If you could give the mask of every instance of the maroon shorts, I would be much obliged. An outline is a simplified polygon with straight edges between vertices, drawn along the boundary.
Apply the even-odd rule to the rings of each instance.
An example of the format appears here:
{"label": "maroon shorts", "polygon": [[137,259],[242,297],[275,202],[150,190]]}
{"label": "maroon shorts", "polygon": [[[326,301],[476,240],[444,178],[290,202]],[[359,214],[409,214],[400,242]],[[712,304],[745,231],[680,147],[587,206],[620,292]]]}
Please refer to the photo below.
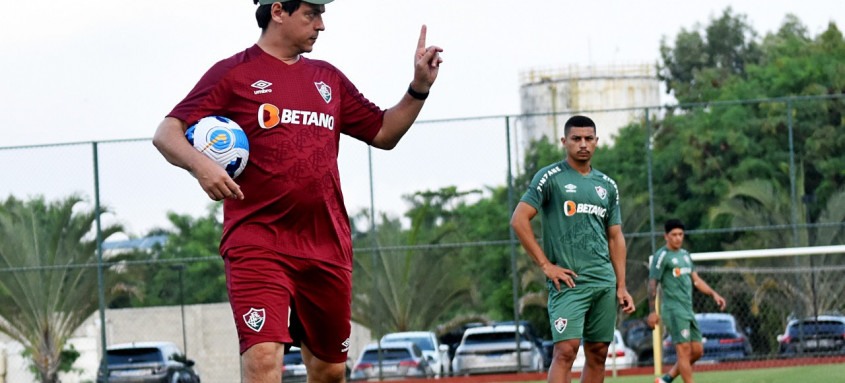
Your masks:
{"label": "maroon shorts", "polygon": [[232,308],[238,334],[241,354],[253,345],[263,342],[273,342],[298,345],[303,342],[317,358],[330,363],[342,363],[346,361],[351,330],[351,271],[316,260],[289,256],[262,248],[246,246],[229,249],[224,257],[228,295]]}

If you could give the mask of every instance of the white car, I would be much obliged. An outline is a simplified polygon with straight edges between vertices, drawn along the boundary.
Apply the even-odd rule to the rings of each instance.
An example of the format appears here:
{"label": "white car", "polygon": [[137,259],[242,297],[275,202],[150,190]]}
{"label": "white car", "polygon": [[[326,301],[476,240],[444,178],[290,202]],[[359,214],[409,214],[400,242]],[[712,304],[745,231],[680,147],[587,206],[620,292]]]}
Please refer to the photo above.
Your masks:
{"label": "white car", "polygon": [[387,334],[382,337],[381,342],[409,341],[417,345],[421,350],[424,356],[435,373],[439,377],[447,376],[451,370],[451,363],[449,357],[449,345],[441,344],[435,334],[430,331],[409,331],[407,332],[399,332]]}
{"label": "white car", "polygon": [[[608,346],[608,354],[605,363],[605,367],[607,371],[611,371],[615,368],[616,370],[635,367],[637,363],[637,355],[633,350],[625,345],[623,339],[619,330],[614,330],[614,341]],[[572,367],[573,371],[581,371],[585,366],[585,353],[582,344],[579,348]]]}
{"label": "white car", "polygon": [[[502,324],[498,325],[468,328],[456,350],[452,365],[453,374],[460,375],[527,371],[541,372],[544,368],[544,361],[543,354],[537,342],[523,325],[516,326],[512,324]],[[517,330],[520,336],[517,344]]]}

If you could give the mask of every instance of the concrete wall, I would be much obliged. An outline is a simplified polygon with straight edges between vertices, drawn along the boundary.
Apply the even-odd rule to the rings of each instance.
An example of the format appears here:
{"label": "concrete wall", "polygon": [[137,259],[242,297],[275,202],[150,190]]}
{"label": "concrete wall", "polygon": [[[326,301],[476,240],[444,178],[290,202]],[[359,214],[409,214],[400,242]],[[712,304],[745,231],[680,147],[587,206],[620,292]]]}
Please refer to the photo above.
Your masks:
{"label": "concrete wall", "polygon": [[[170,341],[183,348],[189,358],[196,361],[196,367],[204,383],[225,383],[240,382],[240,361],[238,343],[233,317],[228,303],[192,305],[185,306],[186,345],[183,346],[181,306],[166,306],[146,308],[106,310],[106,336],[108,345],[138,341]],[[82,383],[94,381],[100,358],[100,338],[99,313],[94,313],[75,333],[69,341],[81,354],[73,367],[79,371],[59,376],[63,383]],[[23,349],[21,345],[0,334],[0,383],[20,383],[35,382],[35,378],[27,369],[28,361],[21,356]],[[349,358],[354,361],[361,349],[371,341],[369,330],[353,322]]]}

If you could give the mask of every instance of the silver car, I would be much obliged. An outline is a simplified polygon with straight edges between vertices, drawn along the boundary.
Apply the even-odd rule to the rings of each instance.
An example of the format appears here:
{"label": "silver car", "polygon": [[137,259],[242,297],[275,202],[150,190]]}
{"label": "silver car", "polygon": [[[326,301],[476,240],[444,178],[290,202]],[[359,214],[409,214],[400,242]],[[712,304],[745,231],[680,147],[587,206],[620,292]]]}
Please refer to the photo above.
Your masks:
{"label": "silver car", "polygon": [[[502,325],[486,326],[467,329],[455,353],[452,363],[453,374],[459,375],[506,372],[529,371],[542,371],[544,364],[542,352],[523,325],[516,326],[512,324]],[[516,334],[519,330],[519,347],[517,347]]]}
{"label": "silver car", "polygon": [[382,378],[430,378],[434,376],[434,372],[418,346],[412,342],[398,342],[381,342],[381,349],[379,353],[379,345],[375,343],[366,346],[362,351],[351,372],[350,380],[378,380],[380,373]]}
{"label": "silver car", "polygon": [[431,366],[437,377],[447,376],[451,369],[451,365],[448,354],[449,350],[448,346],[440,343],[434,332],[428,331],[410,331],[406,332],[399,332],[386,334],[382,338],[382,342],[406,341],[415,343],[419,347]]}
{"label": "silver car", "polygon": [[105,361],[106,366],[98,372],[97,383],[123,382],[130,383],[200,383],[200,377],[194,369],[194,362],[186,358],[176,345],[170,342],[135,342],[130,343],[114,345],[107,348]]}

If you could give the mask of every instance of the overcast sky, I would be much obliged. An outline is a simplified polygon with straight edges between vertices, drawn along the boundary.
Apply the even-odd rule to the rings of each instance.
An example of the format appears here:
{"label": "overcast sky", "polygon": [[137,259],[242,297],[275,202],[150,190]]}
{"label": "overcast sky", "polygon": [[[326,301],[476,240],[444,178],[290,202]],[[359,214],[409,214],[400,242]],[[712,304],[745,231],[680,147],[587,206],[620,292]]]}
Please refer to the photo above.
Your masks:
{"label": "overcast sky", "polygon": [[[831,21],[845,27],[845,4],[840,0],[768,1],[614,1],[604,0],[582,1],[544,0],[527,2],[496,0],[338,0],[328,5],[324,19],[326,26],[309,57],[327,60],[342,70],[368,98],[384,108],[393,105],[404,92],[412,76],[412,57],[420,24],[428,24],[428,43],[442,46],[444,63],[419,120],[519,113],[518,72],[529,69],[576,65],[597,65],[657,63],[661,37],[672,41],[679,30],[706,24],[730,5],[737,14],[744,14],[760,35],[777,29],[788,12],[797,15],[815,37]],[[151,137],[162,117],[180,101],[210,65],[253,44],[259,36],[251,0],[149,0],[132,2],[87,0],[42,2],[10,0],[0,2],[0,104],[3,120],[3,146]],[[453,132],[445,130],[428,139],[421,132],[433,125],[419,125],[399,146],[405,153],[429,153],[439,140],[454,141]],[[354,196],[349,210],[369,201],[366,193],[344,192]],[[502,171],[498,165],[493,180],[478,180],[485,184],[501,180]],[[347,141],[355,150],[366,150],[353,141]],[[0,186],[0,193],[17,192]],[[379,158],[390,159],[390,154],[378,153]],[[350,176],[342,174],[345,189]],[[184,181],[188,188],[195,186],[191,179]],[[391,193],[392,205],[399,199]],[[156,182],[155,172],[147,181]]]}

